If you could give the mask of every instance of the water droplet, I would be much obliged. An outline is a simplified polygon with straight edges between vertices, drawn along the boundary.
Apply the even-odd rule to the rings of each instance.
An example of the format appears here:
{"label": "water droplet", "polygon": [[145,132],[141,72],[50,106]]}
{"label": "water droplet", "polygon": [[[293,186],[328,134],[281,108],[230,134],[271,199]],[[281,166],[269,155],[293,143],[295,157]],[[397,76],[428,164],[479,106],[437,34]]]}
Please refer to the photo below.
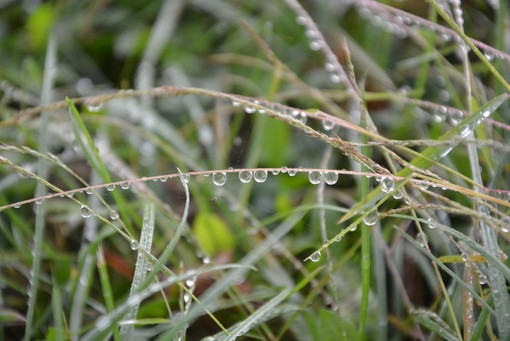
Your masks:
{"label": "water droplet", "polygon": [[246,113],[251,114],[255,113],[257,111],[256,108],[246,105],[245,104],[244,110]]}
{"label": "water droplet", "polygon": [[187,293],[185,293],[183,297],[184,302],[186,302],[186,303],[190,301],[191,297],[191,295]]}
{"label": "water droplet", "polygon": [[82,205],[80,209],[80,213],[83,218],[87,218],[91,216],[91,212],[89,208],[87,206],[83,205]]}
{"label": "water droplet", "polygon": [[217,186],[222,186],[226,183],[227,179],[227,174],[224,172],[218,172],[212,174],[212,179],[213,183]]}
{"label": "water droplet", "polygon": [[203,264],[210,264],[211,260],[209,257],[204,257],[202,260]]}
{"label": "water droplet", "polygon": [[256,171],[255,171],[253,176],[255,181],[258,183],[262,183],[265,182],[268,176],[268,175],[267,171],[263,170],[258,170]]}
{"label": "water droplet", "polygon": [[247,183],[251,181],[253,174],[251,171],[241,171],[239,174],[239,180],[243,183]]}
{"label": "water droplet", "polygon": [[147,271],[153,271],[154,267],[154,264],[150,262],[148,262],[147,265]]}
{"label": "water droplet", "polygon": [[468,254],[463,252],[461,255],[461,259],[465,262],[466,262],[470,259],[469,258]]}
{"label": "water droplet", "polygon": [[162,182],[166,182],[168,179],[168,177],[161,177],[160,180]]}
{"label": "water droplet", "polygon": [[419,233],[416,238],[416,239],[418,242],[422,247],[426,247],[428,243],[428,239],[427,235],[423,233]]}
{"label": "water droplet", "polygon": [[332,121],[328,120],[322,120],[321,123],[323,130],[328,131],[330,131],[334,129],[335,125],[336,124]]}
{"label": "water droplet", "polygon": [[120,185],[121,188],[124,189],[129,189],[129,188],[131,184],[130,182],[122,182]]}
{"label": "water droplet", "polygon": [[471,127],[468,125],[463,125],[460,129],[460,136],[463,138],[467,137],[472,131]]}
{"label": "water droplet", "polygon": [[237,107],[241,106],[241,102],[234,100],[232,100],[232,106]]}
{"label": "water droplet", "polygon": [[287,173],[288,169],[288,167],[284,166],[281,167],[281,172],[283,173]]}
{"label": "water droplet", "polygon": [[388,193],[392,191],[394,189],[395,185],[394,181],[392,179],[385,177],[381,179],[381,188],[383,192]]}
{"label": "water droplet", "polygon": [[20,208],[21,205],[19,204],[17,204],[12,207],[16,208]]}
{"label": "water droplet", "polygon": [[375,225],[378,219],[378,212],[375,210],[371,212],[363,219],[363,221],[367,226],[371,226]]}
{"label": "water droplet", "polygon": [[88,187],[85,191],[86,194],[91,195],[93,192],[93,190],[89,188]]}
{"label": "water droplet", "polygon": [[319,261],[321,257],[321,253],[318,251],[315,252],[311,255],[310,255],[309,259],[313,262],[317,262]]}
{"label": "water droplet", "polygon": [[400,191],[395,191],[392,196],[393,196],[394,199],[398,199],[397,200],[402,198],[403,196],[402,192]]}
{"label": "water droplet", "polygon": [[91,103],[86,106],[88,111],[93,112],[98,112],[102,109],[103,105],[103,103]]}
{"label": "water droplet", "polygon": [[333,63],[327,62],[324,67],[327,72],[333,72],[335,69],[335,65]]}
{"label": "water droplet", "polygon": [[320,49],[322,45],[321,41],[319,40],[314,40],[310,42],[309,46],[311,50],[316,51],[320,50]]}
{"label": "water droplet", "polygon": [[138,241],[137,241],[133,239],[130,242],[130,248],[133,250],[138,250],[139,246],[139,245]]}
{"label": "water droplet", "polygon": [[483,285],[487,284],[488,281],[486,276],[484,274],[480,274],[479,277],[479,282],[482,286]]}
{"label": "water droplet", "polygon": [[106,186],[106,188],[108,191],[112,191],[114,190],[116,186],[114,184],[110,184]]}
{"label": "water droplet", "polygon": [[312,29],[307,29],[305,32],[305,36],[310,39],[315,38],[319,35],[318,32]]}
{"label": "water droplet", "polygon": [[427,224],[430,229],[434,229],[438,227],[438,222],[434,219],[431,218],[427,220]]}
{"label": "water droplet", "polygon": [[185,281],[186,285],[186,286],[191,287],[193,287],[195,285],[196,281],[196,277],[193,277],[189,278]]}
{"label": "water droplet", "polygon": [[293,169],[289,169],[287,172],[288,175],[289,173],[289,176],[293,176],[297,174],[297,170]]}
{"label": "water droplet", "polygon": [[119,214],[116,210],[112,210],[109,212],[109,216],[111,220],[115,220],[119,219]]}
{"label": "water droplet", "polygon": [[72,198],[74,196],[74,192],[71,192],[67,194],[68,199],[69,198]]}
{"label": "water droplet", "polygon": [[333,185],[336,184],[339,178],[339,174],[335,172],[326,172],[324,175],[324,179],[325,183],[329,185]]}
{"label": "water droplet", "polygon": [[487,52],[484,54],[485,58],[489,61],[492,61],[494,58],[494,54]]}
{"label": "water droplet", "polygon": [[37,199],[35,202],[36,205],[38,205],[42,204],[43,199]]}
{"label": "water droplet", "polygon": [[310,171],[308,175],[308,180],[309,178],[310,183],[316,185],[321,183],[323,178],[323,176],[321,172],[315,171]]}
{"label": "water droplet", "polygon": [[304,25],[306,22],[306,18],[302,16],[298,16],[297,18],[296,16],[296,20],[297,24],[302,25]]}
{"label": "water droplet", "polygon": [[273,175],[278,175],[280,172],[280,170],[276,169],[275,169],[271,171]]}
{"label": "water droplet", "polygon": [[190,179],[190,175],[185,173],[181,173],[180,175],[180,179],[182,183],[186,184],[189,183]]}

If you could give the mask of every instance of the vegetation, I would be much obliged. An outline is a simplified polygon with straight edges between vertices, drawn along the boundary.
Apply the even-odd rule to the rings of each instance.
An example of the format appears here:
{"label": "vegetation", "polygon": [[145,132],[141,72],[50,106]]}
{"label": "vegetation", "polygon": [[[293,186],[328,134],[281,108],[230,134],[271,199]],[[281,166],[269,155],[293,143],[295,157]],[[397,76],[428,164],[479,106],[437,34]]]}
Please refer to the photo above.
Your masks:
{"label": "vegetation", "polygon": [[510,26],[508,1],[415,0],[261,1],[246,0],[76,1],[5,1],[0,6],[0,90],[0,339],[113,340],[355,340],[510,340],[509,260],[510,222],[509,123],[510,61],[508,41]]}

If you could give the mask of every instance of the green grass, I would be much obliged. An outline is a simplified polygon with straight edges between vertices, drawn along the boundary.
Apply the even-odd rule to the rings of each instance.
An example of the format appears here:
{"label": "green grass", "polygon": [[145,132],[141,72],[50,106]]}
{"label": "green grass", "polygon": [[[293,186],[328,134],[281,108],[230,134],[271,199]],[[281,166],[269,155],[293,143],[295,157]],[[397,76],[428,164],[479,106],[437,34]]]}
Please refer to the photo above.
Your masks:
{"label": "green grass", "polygon": [[33,6],[10,1],[0,6],[0,43],[7,52],[0,54],[0,339],[229,340],[506,340],[510,338],[509,260],[510,222],[509,132],[510,56],[504,47],[510,21],[507,2],[411,1],[337,1],[311,2],[285,1],[169,0],[149,2],[57,2]]}

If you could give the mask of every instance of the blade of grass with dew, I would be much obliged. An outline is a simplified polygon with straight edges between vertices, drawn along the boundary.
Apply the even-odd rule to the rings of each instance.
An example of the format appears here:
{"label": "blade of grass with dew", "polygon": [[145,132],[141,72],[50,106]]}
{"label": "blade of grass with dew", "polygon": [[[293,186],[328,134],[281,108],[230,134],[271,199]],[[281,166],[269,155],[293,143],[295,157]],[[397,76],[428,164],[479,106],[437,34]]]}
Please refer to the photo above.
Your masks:
{"label": "blade of grass with dew", "polygon": [[[144,252],[150,253],[151,249],[154,229],[154,218],[155,214],[154,209],[154,204],[150,203],[147,203],[144,208],[143,221],[135,269],[128,300],[141,289],[141,285],[147,276],[148,268],[148,262],[145,256]],[[120,335],[122,339],[127,340],[131,339],[134,326],[131,324],[123,325],[120,330]],[[124,318],[128,320],[136,319],[139,306],[137,303],[129,309]]]}
{"label": "blade of grass with dew", "polygon": [[[96,147],[92,137],[72,100],[66,97],[66,101],[69,109],[69,119],[73,128],[74,134],[77,141],[86,158],[89,162],[91,166],[101,177],[106,183],[112,182],[111,177]],[[125,202],[122,196],[113,190],[112,194],[114,199],[117,204],[121,216],[129,216]],[[129,220],[125,220],[125,226],[129,235],[134,235],[133,230]]]}
{"label": "blade of grass with dew", "polygon": [[423,247],[413,238],[409,234],[403,230],[399,228],[394,228],[398,231],[403,235],[406,240],[407,240],[426,255],[429,258],[433,261],[436,262],[439,267],[449,275],[462,287],[466,290],[469,291],[478,302],[493,315],[495,316],[495,312],[479,294],[474,291],[474,289],[469,286],[456,274],[444,264],[439,261],[432,253],[428,251]]}
{"label": "blade of grass with dew", "polygon": [[[478,126],[505,102],[509,96],[508,94],[503,94],[494,98],[483,106],[473,114],[467,117],[449,131],[436,140],[441,141],[445,141],[454,136],[465,134],[464,128],[472,130]],[[432,166],[435,162],[448,154],[454,147],[453,146],[445,148],[441,147],[427,147],[420,155],[413,159],[410,163],[413,167],[417,168],[426,169]],[[357,213],[370,202],[372,202],[381,192],[381,187],[379,186],[368,194],[365,199],[359,202],[350,209],[337,223],[339,224],[347,220]],[[406,167],[394,175],[400,177],[405,177],[413,172],[411,168]]]}
{"label": "blade of grass with dew", "polygon": [[111,312],[98,319],[91,330],[80,340],[84,341],[93,341],[103,339],[109,334],[116,324],[131,307],[138,305],[144,300],[154,294],[167,287],[200,275],[212,272],[243,267],[236,264],[226,264],[224,265],[212,266],[189,271],[181,275],[171,277],[159,282],[154,282],[146,289],[130,297],[130,299],[119,305]]}
{"label": "blade of grass with dew", "polygon": [[175,321],[175,329],[161,336],[158,340],[167,340],[175,337],[176,333],[186,325],[190,321],[201,315],[202,311],[207,309],[207,307],[215,302],[220,296],[224,294],[233,283],[239,280],[248,270],[253,269],[254,264],[268,252],[274,244],[288,234],[293,227],[302,219],[306,212],[301,212],[297,211],[281,223],[269,234],[265,240],[260,243],[238,262],[239,267],[228,272],[213,284],[202,296],[200,301],[190,309],[189,313]]}
{"label": "blade of grass with dew", "polygon": [[450,328],[448,324],[444,321],[436,314],[427,310],[421,309],[416,309],[418,310],[411,311],[411,315],[422,325],[428,329],[432,331],[438,335],[444,340],[453,341],[460,341],[460,340]]}
{"label": "blade of grass with dew", "polygon": [[265,320],[265,316],[269,315],[280,303],[288,297],[292,290],[291,288],[285,288],[284,290],[274,297],[246,319],[240,323],[232,330],[228,336],[221,338],[220,336],[219,340],[232,341],[241,336],[247,332],[255,325],[259,324],[261,320]]}
{"label": "blade of grass with dew", "polygon": [[[28,341],[32,336],[33,332],[32,328],[34,323],[38,293],[39,279],[41,275],[42,247],[46,223],[45,218],[46,206],[44,201],[40,205],[36,205],[35,216],[35,228],[33,252],[32,267],[29,274],[29,281],[30,285],[29,290],[28,308],[27,309],[24,340]],[[54,30],[52,30],[49,37],[47,45],[47,50],[45,58],[43,82],[41,93],[41,106],[51,104],[52,91],[54,84],[56,73],[54,72],[57,62],[57,38]],[[40,153],[45,154],[48,150],[48,143],[49,139],[48,132],[48,114],[44,111],[41,116],[38,145]],[[37,175],[41,178],[46,180],[48,173],[48,163],[43,159],[38,159]],[[40,197],[45,194],[45,189],[42,183],[38,183],[36,187],[35,196]]]}

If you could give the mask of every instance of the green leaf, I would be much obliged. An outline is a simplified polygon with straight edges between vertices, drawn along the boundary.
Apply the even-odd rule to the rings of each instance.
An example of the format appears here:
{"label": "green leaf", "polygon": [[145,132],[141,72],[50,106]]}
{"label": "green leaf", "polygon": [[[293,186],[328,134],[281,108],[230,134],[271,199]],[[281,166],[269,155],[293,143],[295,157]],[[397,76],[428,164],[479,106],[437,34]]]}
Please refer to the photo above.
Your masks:
{"label": "green leaf", "polygon": [[47,4],[40,5],[35,11],[34,10],[28,19],[26,26],[28,37],[30,47],[36,50],[42,50],[46,45],[49,35],[54,23],[57,16],[57,12],[54,6],[55,5]]}
{"label": "green leaf", "polygon": [[205,254],[213,256],[222,251],[230,250],[235,246],[235,241],[233,236],[225,221],[213,213],[207,212],[202,212],[197,215],[193,224],[193,230],[198,242]]}

